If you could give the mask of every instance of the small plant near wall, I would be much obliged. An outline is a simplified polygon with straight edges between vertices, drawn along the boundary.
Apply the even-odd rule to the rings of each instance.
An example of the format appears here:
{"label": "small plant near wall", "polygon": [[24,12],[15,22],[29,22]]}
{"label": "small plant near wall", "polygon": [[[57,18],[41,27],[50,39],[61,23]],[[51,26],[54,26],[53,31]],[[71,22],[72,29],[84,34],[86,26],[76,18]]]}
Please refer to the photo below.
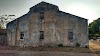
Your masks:
{"label": "small plant near wall", "polygon": [[63,47],[63,44],[58,44],[58,47]]}
{"label": "small plant near wall", "polygon": [[80,44],[78,43],[76,43],[76,47],[80,47]]}

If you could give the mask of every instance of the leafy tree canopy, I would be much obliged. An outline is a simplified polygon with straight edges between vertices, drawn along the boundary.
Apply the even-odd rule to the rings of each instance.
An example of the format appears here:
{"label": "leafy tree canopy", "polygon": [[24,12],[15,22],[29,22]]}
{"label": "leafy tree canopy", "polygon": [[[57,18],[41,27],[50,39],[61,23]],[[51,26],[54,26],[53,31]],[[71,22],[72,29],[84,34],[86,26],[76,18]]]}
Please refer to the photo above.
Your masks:
{"label": "leafy tree canopy", "polygon": [[15,16],[16,15],[1,15],[0,18],[0,29],[2,29],[6,28],[6,24],[11,21],[14,20]]}
{"label": "leafy tree canopy", "polygon": [[93,21],[93,22],[89,24],[89,36],[92,37],[100,37],[100,18],[98,18],[98,19]]}

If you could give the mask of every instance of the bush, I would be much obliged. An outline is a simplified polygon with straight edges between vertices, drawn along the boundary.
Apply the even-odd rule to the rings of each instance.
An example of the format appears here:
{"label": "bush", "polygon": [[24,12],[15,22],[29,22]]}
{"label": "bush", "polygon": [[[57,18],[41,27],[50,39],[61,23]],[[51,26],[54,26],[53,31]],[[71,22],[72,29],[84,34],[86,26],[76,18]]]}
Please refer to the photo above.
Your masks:
{"label": "bush", "polygon": [[80,47],[80,44],[78,43],[76,43],[76,47]]}
{"label": "bush", "polygon": [[63,44],[58,44],[58,47],[63,47]]}

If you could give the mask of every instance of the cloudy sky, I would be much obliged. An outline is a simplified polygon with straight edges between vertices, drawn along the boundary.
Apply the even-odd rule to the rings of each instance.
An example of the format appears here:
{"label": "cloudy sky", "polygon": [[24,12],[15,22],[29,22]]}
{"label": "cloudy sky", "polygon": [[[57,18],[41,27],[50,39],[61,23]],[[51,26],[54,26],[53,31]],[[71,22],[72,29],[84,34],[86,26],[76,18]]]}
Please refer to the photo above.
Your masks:
{"label": "cloudy sky", "polygon": [[29,8],[33,6],[42,1],[48,2],[49,3],[54,4],[60,7],[58,8],[62,11],[76,15],[87,19],[89,20],[89,23],[96,19],[100,17],[100,0],[0,0],[0,15],[5,15],[3,14],[12,15],[12,14],[16,15],[16,18],[21,16],[25,14],[29,11]]}

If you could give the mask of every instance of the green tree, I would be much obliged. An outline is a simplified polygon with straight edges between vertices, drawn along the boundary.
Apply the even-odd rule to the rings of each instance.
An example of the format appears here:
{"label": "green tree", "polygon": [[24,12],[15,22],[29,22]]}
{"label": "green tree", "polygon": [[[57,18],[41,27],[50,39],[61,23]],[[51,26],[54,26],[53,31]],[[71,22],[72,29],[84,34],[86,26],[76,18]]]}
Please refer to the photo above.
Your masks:
{"label": "green tree", "polygon": [[15,15],[1,15],[0,18],[0,29],[2,29],[6,28],[6,24],[11,21],[15,19]]}
{"label": "green tree", "polygon": [[91,38],[96,37],[100,37],[100,18],[98,18],[98,19],[93,21],[93,22],[89,24],[89,36],[90,38],[93,37]]}

